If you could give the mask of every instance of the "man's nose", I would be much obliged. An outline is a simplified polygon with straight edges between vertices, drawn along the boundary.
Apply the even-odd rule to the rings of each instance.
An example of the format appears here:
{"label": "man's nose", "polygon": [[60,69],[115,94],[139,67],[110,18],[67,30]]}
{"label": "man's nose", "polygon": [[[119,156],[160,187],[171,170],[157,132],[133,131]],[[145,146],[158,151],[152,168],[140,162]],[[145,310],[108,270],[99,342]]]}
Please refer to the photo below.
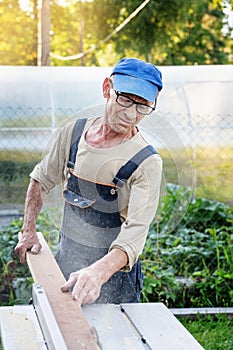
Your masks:
{"label": "man's nose", "polygon": [[137,108],[136,104],[133,104],[133,105],[127,108],[126,107],[126,111],[125,109],[128,118],[131,119],[136,119],[137,115],[138,111],[137,113],[136,106]]}

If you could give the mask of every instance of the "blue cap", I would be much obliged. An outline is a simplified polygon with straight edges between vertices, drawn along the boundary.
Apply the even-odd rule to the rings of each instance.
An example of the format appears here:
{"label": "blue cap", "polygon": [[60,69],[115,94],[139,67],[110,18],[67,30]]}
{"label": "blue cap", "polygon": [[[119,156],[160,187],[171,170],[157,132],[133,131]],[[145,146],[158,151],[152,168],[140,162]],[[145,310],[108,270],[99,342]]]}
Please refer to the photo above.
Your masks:
{"label": "blue cap", "polygon": [[116,91],[133,94],[141,97],[150,102],[155,101],[158,93],[163,87],[162,80],[162,75],[160,71],[154,65],[138,59],[132,58],[123,58],[114,67],[111,75],[114,75],[114,88]]}

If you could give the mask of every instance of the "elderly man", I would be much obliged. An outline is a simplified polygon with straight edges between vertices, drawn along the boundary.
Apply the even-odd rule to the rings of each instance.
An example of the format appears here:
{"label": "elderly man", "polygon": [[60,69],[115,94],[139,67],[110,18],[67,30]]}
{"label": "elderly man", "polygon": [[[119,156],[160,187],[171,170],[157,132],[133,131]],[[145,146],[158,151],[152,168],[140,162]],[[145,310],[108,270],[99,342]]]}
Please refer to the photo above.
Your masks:
{"label": "elderly man", "polygon": [[106,104],[104,116],[73,121],[64,126],[53,144],[50,151],[31,173],[31,179],[26,197],[24,223],[21,236],[15,250],[23,264],[27,249],[35,254],[39,253],[41,247],[36,234],[36,219],[42,207],[44,196],[56,185],[64,183],[64,213],[56,259],[67,281],[61,288],[63,292],[72,289],[72,297],[78,301],[80,305],[94,302],[103,303],[127,303],[139,301],[142,284],[142,276],[139,256],[143,249],[150,224],[154,216],[158,205],[162,166],[161,158],[154,149],[142,136],[137,125],[141,120],[154,111],[159,92],[162,88],[161,72],[152,64],[133,58],[123,58],[115,66],[110,77],[105,78],[103,85],[103,95],[106,100]]}

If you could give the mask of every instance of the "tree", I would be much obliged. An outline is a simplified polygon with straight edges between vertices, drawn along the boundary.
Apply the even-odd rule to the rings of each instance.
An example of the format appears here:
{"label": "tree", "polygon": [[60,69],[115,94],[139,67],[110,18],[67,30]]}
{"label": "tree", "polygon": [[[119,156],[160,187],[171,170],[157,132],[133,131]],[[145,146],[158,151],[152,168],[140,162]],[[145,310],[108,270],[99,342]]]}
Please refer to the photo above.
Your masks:
{"label": "tree", "polygon": [[[92,17],[94,12],[93,3],[88,1],[81,2],[80,0],[71,0],[67,3],[63,2],[63,5],[60,5],[56,2],[54,2],[51,8],[52,35],[51,40],[51,49],[52,53],[58,55],[66,57],[79,53],[86,52],[92,45],[96,43],[96,36],[94,28],[95,18]],[[52,65],[93,65],[98,65],[95,55],[86,55],[77,60],[62,61],[52,57],[51,59]]]}
{"label": "tree", "polygon": [[38,22],[38,34],[37,38],[38,46],[37,45],[38,53],[38,58],[37,62],[38,66],[46,66],[50,65],[50,5],[49,0],[38,0],[37,5],[38,3],[38,14],[37,18]]}
{"label": "tree", "polygon": [[1,28],[0,35],[0,65],[37,65],[37,59],[36,46],[37,38],[37,23],[35,20],[36,4],[32,2],[30,7],[27,11],[23,11],[20,6],[18,0],[2,0],[0,3],[0,24]]}
{"label": "tree", "polygon": [[[227,53],[225,49],[226,45],[226,39],[222,32],[224,14],[221,0],[217,1],[192,1],[191,6],[187,13],[186,20],[183,26],[182,31],[183,34],[177,43],[176,48],[176,58],[173,54],[172,60],[172,64],[226,64],[228,60]],[[181,53],[177,56],[177,52]]]}

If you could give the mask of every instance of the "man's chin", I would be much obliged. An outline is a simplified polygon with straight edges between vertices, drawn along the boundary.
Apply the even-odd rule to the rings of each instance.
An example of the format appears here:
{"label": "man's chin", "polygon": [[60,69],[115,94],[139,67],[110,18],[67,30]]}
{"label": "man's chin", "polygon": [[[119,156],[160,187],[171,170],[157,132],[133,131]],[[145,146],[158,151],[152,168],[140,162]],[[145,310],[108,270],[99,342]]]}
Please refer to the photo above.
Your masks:
{"label": "man's chin", "polygon": [[131,131],[132,127],[133,129],[133,124],[118,122],[120,123],[115,123],[112,125],[112,129],[116,132],[120,134],[126,134]]}
{"label": "man's chin", "polygon": [[120,128],[125,129],[127,129],[129,132],[134,126],[134,122],[128,121],[122,118],[123,119],[119,118],[115,124]]}

